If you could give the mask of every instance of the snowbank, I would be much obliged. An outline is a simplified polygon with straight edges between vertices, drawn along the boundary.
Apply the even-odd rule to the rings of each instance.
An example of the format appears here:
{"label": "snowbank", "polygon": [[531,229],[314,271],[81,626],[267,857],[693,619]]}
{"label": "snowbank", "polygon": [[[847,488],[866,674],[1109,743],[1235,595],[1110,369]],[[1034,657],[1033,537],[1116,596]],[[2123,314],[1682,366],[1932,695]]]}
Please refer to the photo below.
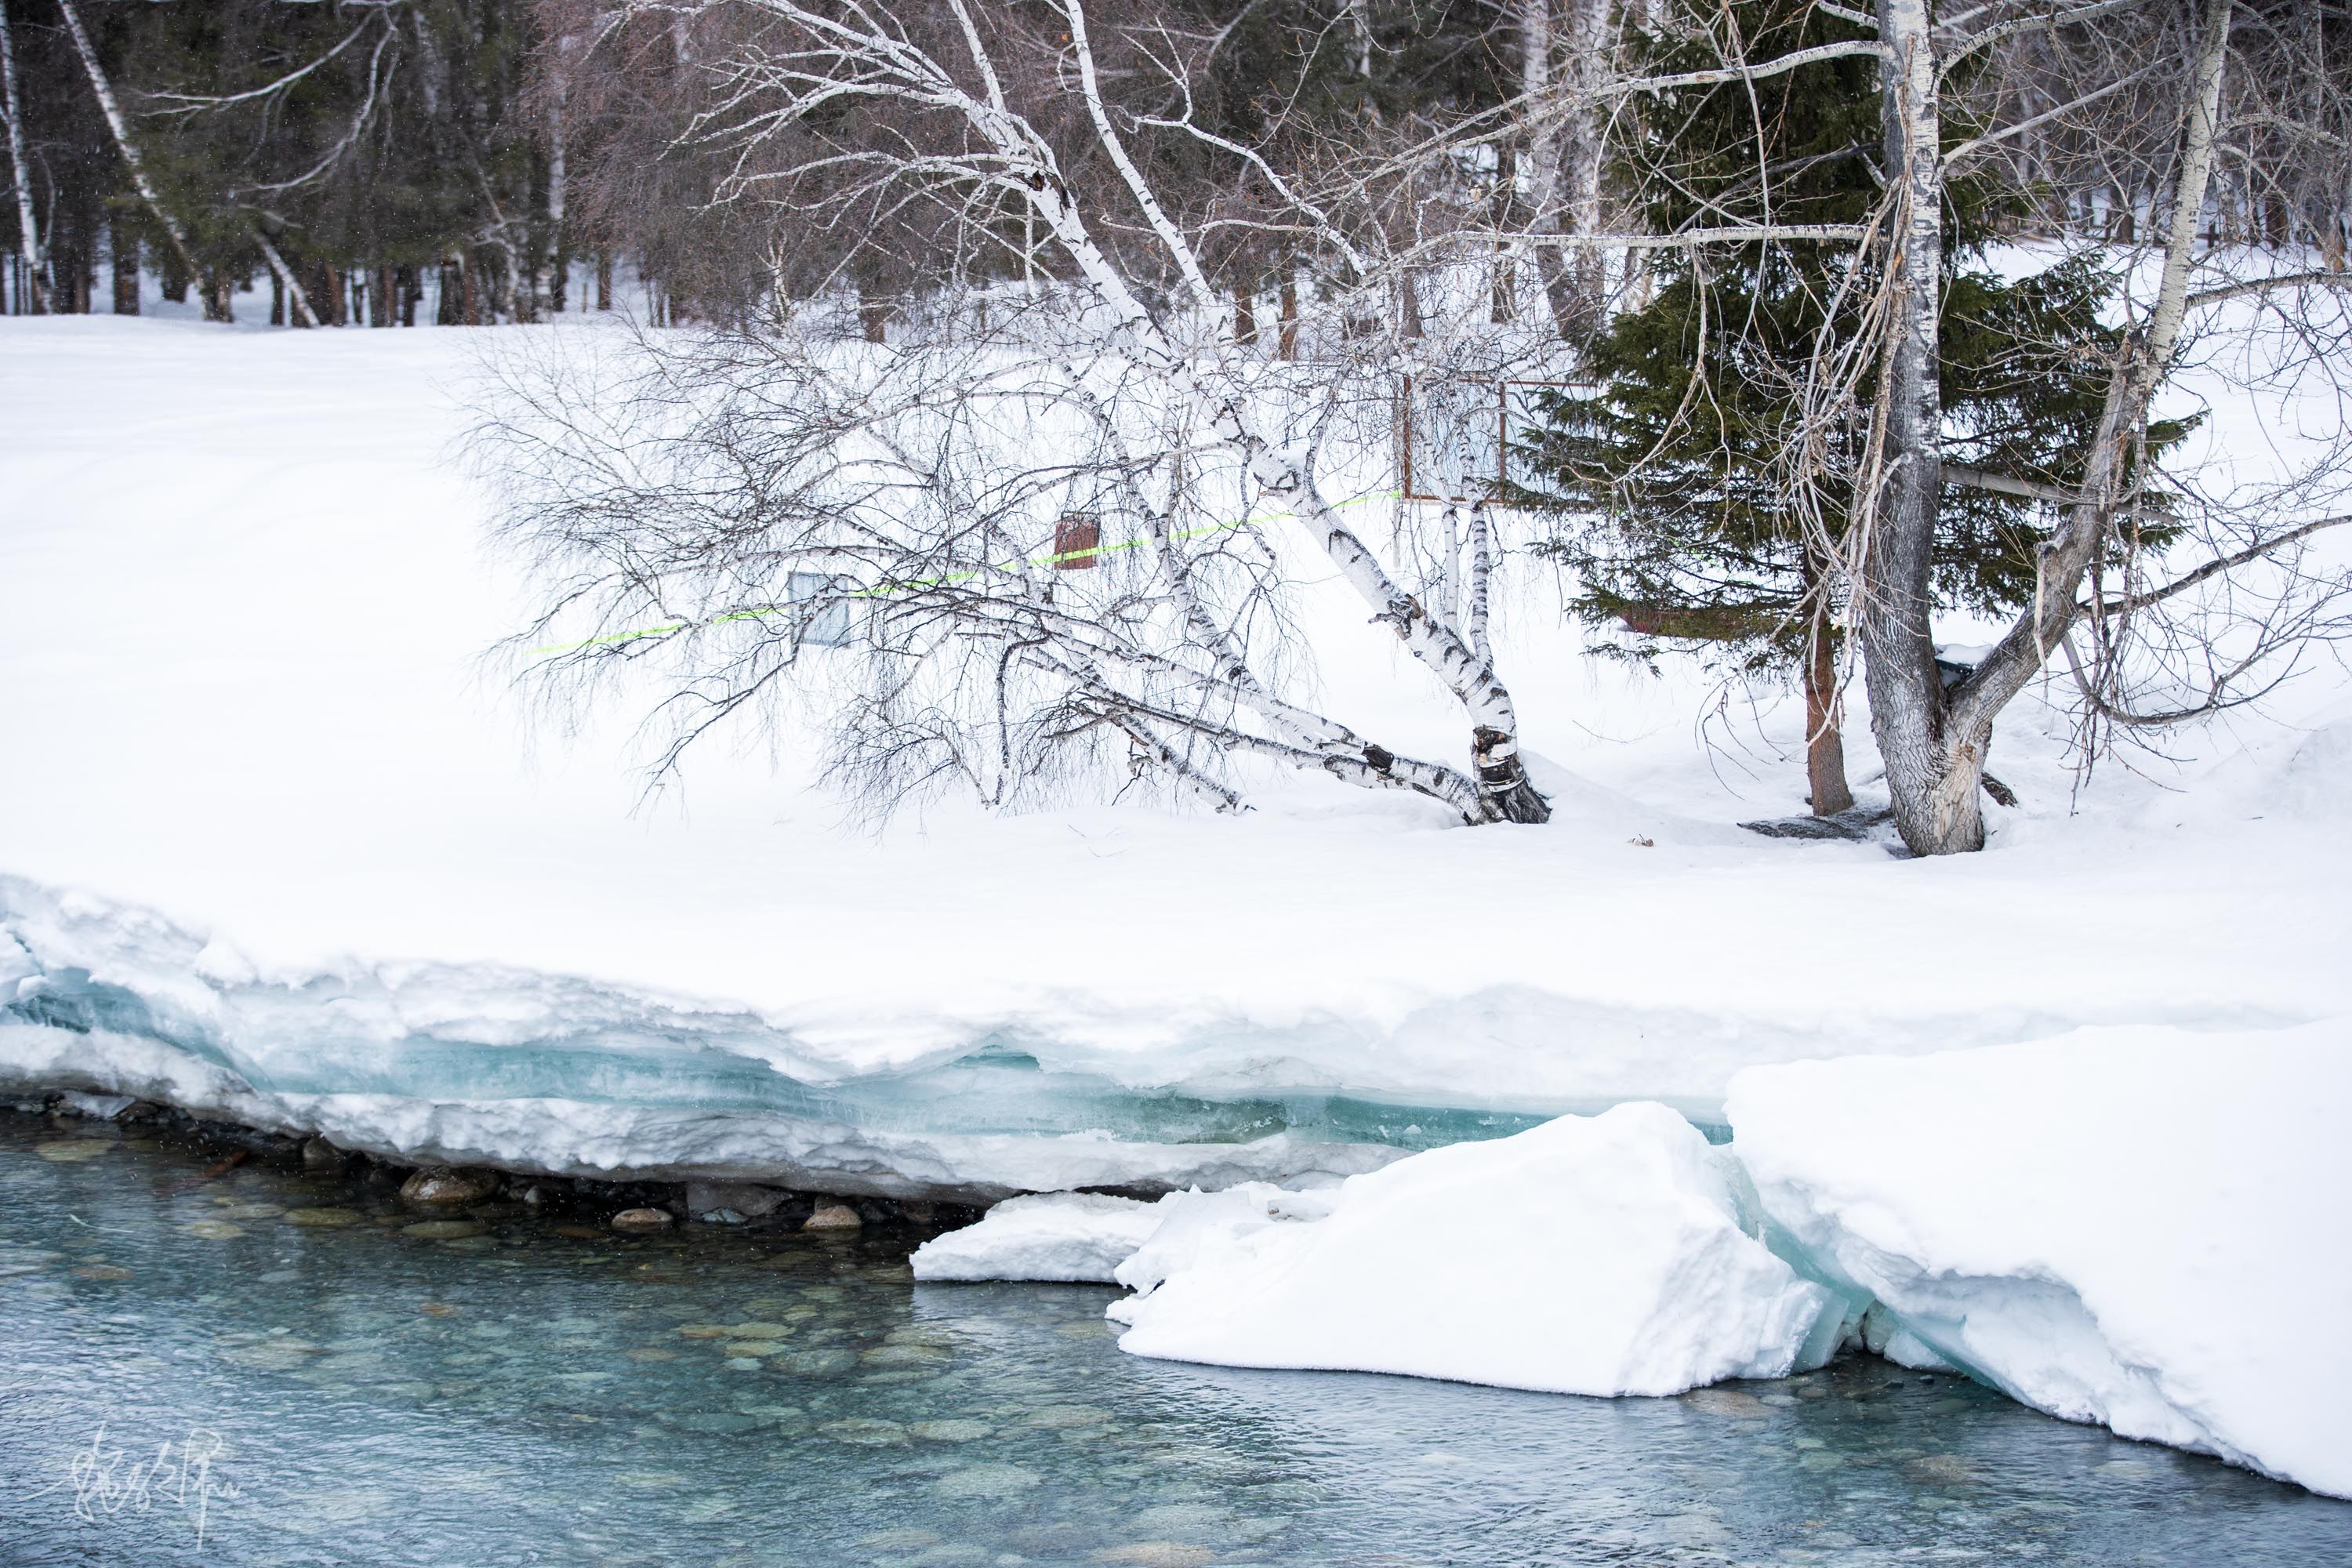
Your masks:
{"label": "snowbank", "polygon": [[[837,804],[803,791],[805,745],[722,737],[690,761],[681,791],[645,802],[632,710],[598,713],[577,733],[536,725],[486,650],[525,623],[512,563],[482,557],[480,499],[448,461],[475,348],[566,329],[228,333],[151,320],[69,317],[0,321],[2,689],[21,755],[0,773],[0,871],[165,913],[220,974],[257,979],[214,1040],[282,1088],[436,1098],[488,1098],[484,1086],[367,1083],[385,1018],[426,1019],[455,1072],[494,1060],[464,1048],[560,1033],[572,1021],[686,1037],[812,1084],[909,1072],[1002,1041],[1041,1065],[1142,1089],[1222,1095],[1298,1088],[1399,1103],[1551,1114],[1648,1097],[1709,1111],[1741,1066],[1860,1051],[1921,1052],[2133,1021],[2260,1027],[2352,1012],[2352,971],[2335,952],[2352,914],[2352,837],[2342,813],[2278,815],[2274,777],[2293,759],[2295,800],[2341,800],[2352,755],[2255,722],[2179,745],[2185,796],[2111,772],[2084,797],[2029,703],[2003,719],[1997,767],[2026,808],[1997,812],[1993,849],[1959,863],[1893,862],[1880,845],[1767,841],[1731,824],[1801,810],[1802,704],[1766,702],[1758,729],[1692,731],[1709,682],[1680,671],[1658,680],[1581,658],[1543,579],[1501,584],[1497,641],[1556,818],[1543,829],[1452,829],[1437,808],[1302,775],[1252,778],[1255,811],[1238,818],[1106,806],[991,819],[950,804],[877,840],[842,829]],[[1339,585],[1300,594],[1329,709],[1387,745],[1461,758],[1461,711]],[[89,962],[48,951],[161,1006],[187,978],[94,941]],[[1985,989],[1960,1005],[1947,984],[1951,931],[1968,930]],[[1859,712],[1848,738],[1858,784],[1874,766]],[[2290,700],[2342,703],[2323,667]],[[334,1014],[355,1025],[350,1051],[332,1053]]]}
{"label": "snowbank", "polygon": [[1165,1198],[1159,1205],[1113,1195],[1065,1192],[1012,1198],[992,1206],[979,1223],[925,1241],[909,1258],[915,1279],[927,1281],[1024,1280],[1111,1283],[1118,1266],[1141,1247],[1166,1217]]}
{"label": "snowbank", "polygon": [[2200,1033],[2154,1027],[2084,1030],[2060,1040],[1901,1059],[1874,1058],[1757,1068],[1734,1078],[1728,1100],[1736,1143],[1771,1219],[1836,1282],[1876,1296],[1885,1327],[2040,1409],[2134,1436],[2210,1453],[2336,1496],[2352,1496],[2352,1262],[2344,1207],[2352,1182],[2352,1019],[2273,1032]]}
{"label": "snowbank", "polygon": [[1844,1327],[1837,1297],[1798,1276],[1743,1227],[1737,1170],[1669,1108],[1634,1103],[1591,1118],[1565,1117],[1510,1138],[1427,1152],[1309,1199],[1301,1212],[1252,1193],[1227,1194],[1214,1205],[1178,1206],[1170,1228],[1118,1269],[1119,1281],[1144,1290],[1111,1309],[1129,1328],[1120,1346],[1139,1355],[1233,1365],[1387,1372],[1529,1389],[1601,1395],[1672,1394],[1726,1378],[1777,1376],[1825,1361]]}

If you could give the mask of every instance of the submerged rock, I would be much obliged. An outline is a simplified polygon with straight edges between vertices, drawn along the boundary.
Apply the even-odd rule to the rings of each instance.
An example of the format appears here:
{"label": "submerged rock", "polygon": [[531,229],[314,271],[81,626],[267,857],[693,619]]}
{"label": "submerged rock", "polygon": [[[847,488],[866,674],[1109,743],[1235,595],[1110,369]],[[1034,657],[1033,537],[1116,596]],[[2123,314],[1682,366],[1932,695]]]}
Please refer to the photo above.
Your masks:
{"label": "submerged rock", "polygon": [[400,1195],[404,1202],[422,1206],[460,1206],[484,1201],[495,1194],[500,1184],[498,1173],[490,1171],[429,1168],[416,1171],[401,1185]]}
{"label": "submerged rock", "polygon": [[771,1215],[792,1195],[787,1190],[746,1184],[692,1182],[688,1184],[686,1201],[688,1213],[698,1217],[730,1211],[745,1219],[759,1218]]}

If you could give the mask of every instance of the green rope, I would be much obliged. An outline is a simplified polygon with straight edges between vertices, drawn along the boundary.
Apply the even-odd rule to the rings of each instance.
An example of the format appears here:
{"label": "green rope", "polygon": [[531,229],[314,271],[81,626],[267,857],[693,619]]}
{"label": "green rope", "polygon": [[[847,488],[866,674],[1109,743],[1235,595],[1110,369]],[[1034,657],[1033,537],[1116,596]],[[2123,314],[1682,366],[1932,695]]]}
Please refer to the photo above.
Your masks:
{"label": "green rope", "polygon": [[[925,579],[852,591],[844,596],[853,599],[874,598],[970,581],[992,572],[1009,572],[1024,567],[1059,567],[1064,563],[1137,549],[1154,542],[1141,538],[1108,545],[1097,545]],[[694,628],[761,618],[803,607],[795,605],[779,605],[722,614],[700,622],[681,622],[593,637],[574,643],[537,647],[528,650],[528,657],[559,654],[594,647],[616,645]],[[1280,520],[1290,513],[1265,513],[1170,534],[1172,541],[1188,541]],[[1398,492],[1381,491],[1334,504],[1335,510],[1397,497]]]}

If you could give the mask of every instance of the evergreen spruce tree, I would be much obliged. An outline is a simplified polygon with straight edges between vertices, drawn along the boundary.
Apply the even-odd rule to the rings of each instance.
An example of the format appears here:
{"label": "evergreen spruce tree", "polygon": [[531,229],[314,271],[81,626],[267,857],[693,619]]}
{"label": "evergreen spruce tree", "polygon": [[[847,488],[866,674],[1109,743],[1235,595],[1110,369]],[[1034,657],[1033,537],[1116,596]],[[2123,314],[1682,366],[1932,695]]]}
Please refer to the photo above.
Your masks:
{"label": "evergreen spruce tree", "polygon": [[[1813,462],[1793,460],[1805,380],[1818,350],[1854,341],[1870,290],[1847,242],[1778,240],[1660,251],[1648,305],[1616,318],[1585,361],[1591,390],[1551,396],[1513,455],[1513,471],[1531,476],[1517,497],[1561,518],[1545,550],[1575,574],[1577,615],[1633,634],[1619,650],[1645,656],[1663,647],[1705,649],[1753,672],[1796,672],[1807,700],[1811,806],[1821,816],[1851,807],[1838,721],[1835,543],[1849,524],[1852,475],[1875,384],[1864,366],[1843,422],[1814,437]],[[2116,334],[2099,320],[2115,283],[2092,259],[2074,259],[2026,277],[2006,277],[1986,260],[2003,217],[2026,212],[2032,195],[1976,175],[1951,183],[1940,380],[1953,464],[2054,490],[2077,480],[2099,418]],[[1881,98],[1874,62],[1846,57],[1758,80],[1666,93],[1644,108],[1633,158],[1657,195],[1646,215],[1655,232],[1744,223],[1852,226],[1864,222],[1880,199]],[[1946,605],[1995,615],[2030,602],[2048,504],[2023,495],[1948,482],[1941,513],[1937,587]],[[1738,0],[1706,19],[1736,29],[1748,58],[1761,60],[1860,34],[1804,0]],[[1692,70],[1717,63],[1714,49],[1654,37],[1644,42],[1656,69]],[[2156,452],[2186,434],[2176,424],[2153,431]]]}

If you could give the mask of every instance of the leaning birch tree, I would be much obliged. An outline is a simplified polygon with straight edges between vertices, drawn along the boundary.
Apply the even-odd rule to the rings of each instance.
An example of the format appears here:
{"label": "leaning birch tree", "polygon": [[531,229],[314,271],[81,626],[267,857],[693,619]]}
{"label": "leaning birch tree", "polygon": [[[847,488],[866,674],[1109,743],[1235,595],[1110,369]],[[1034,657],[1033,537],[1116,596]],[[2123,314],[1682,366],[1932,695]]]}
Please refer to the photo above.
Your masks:
{"label": "leaning birch tree", "polygon": [[[1078,711],[1114,714],[1143,763],[1206,778],[1201,754],[1166,742],[1171,734],[1203,737],[1213,750],[1276,757],[1370,787],[1412,790],[1444,801],[1469,823],[1542,823],[1549,812],[1521,762],[1518,717],[1485,636],[1483,583],[1462,615],[1436,614],[1392,576],[1326,487],[1312,376],[1272,396],[1263,359],[1241,342],[1202,262],[1201,246],[1129,145],[1139,118],[1110,101],[1082,0],[1056,0],[1059,122],[1045,123],[1021,80],[1039,74],[961,0],[911,16],[877,0],[820,7],[786,0],[736,0],[696,11],[750,20],[734,49],[712,60],[717,91],[695,134],[733,150],[738,169],[722,199],[769,204],[783,222],[825,223],[916,207],[951,216],[932,244],[1000,258],[1010,245],[1024,273],[1045,272],[1059,322],[1082,326],[1080,337],[1044,345],[997,331],[1027,400],[1044,399],[1081,421],[1097,455],[1085,465],[1093,510],[1131,517],[1159,571],[1148,610],[1063,615],[1003,567],[1011,540],[981,532],[986,561],[948,564],[967,536],[950,528],[891,563],[870,562],[863,595],[902,628],[901,608],[940,597],[939,577],[1002,585],[1007,602],[1034,601],[984,642],[1019,644],[1022,664],[1086,695],[1068,724],[1047,732],[1085,732]],[[1459,706],[1468,733],[1464,764],[1407,757],[1284,695],[1266,664],[1280,653],[1208,608],[1183,545],[1225,529],[1200,508],[1198,469],[1229,466],[1228,504],[1272,509]],[[572,509],[518,495],[511,510],[526,546],[579,574],[560,605],[595,598],[607,616],[654,609],[660,599],[610,572],[639,542],[609,533],[583,545]],[[1293,242],[1319,247],[1350,279],[1371,279],[1377,268],[1330,212],[1252,150],[1179,117],[1157,126],[1273,191]],[[978,478],[994,460],[979,446],[941,447],[930,429],[923,457],[893,456],[888,485],[945,521],[950,473],[999,497],[1036,489],[1025,480]],[[844,407],[790,329],[768,338],[768,355],[817,428]],[[1151,658],[1107,652],[1106,626],[1121,616],[1167,631]],[[558,434],[544,444],[545,498],[595,465]],[[858,506],[804,490],[810,526],[866,518]],[[999,403],[977,361],[966,360],[952,385],[965,403]],[[1170,698],[1202,691],[1247,725],[1212,721]],[[965,313],[934,305],[940,346],[970,329]],[[866,419],[860,430],[884,448],[907,437]],[[986,660],[956,665],[961,680],[998,679]],[[775,679],[734,668],[730,692]],[[1129,487],[1150,475],[1164,498],[1146,502]],[[1175,436],[1150,442],[1147,407]],[[812,473],[794,459],[775,473]],[[1070,551],[1044,552],[1057,570]],[[860,405],[891,405],[861,389]]]}

